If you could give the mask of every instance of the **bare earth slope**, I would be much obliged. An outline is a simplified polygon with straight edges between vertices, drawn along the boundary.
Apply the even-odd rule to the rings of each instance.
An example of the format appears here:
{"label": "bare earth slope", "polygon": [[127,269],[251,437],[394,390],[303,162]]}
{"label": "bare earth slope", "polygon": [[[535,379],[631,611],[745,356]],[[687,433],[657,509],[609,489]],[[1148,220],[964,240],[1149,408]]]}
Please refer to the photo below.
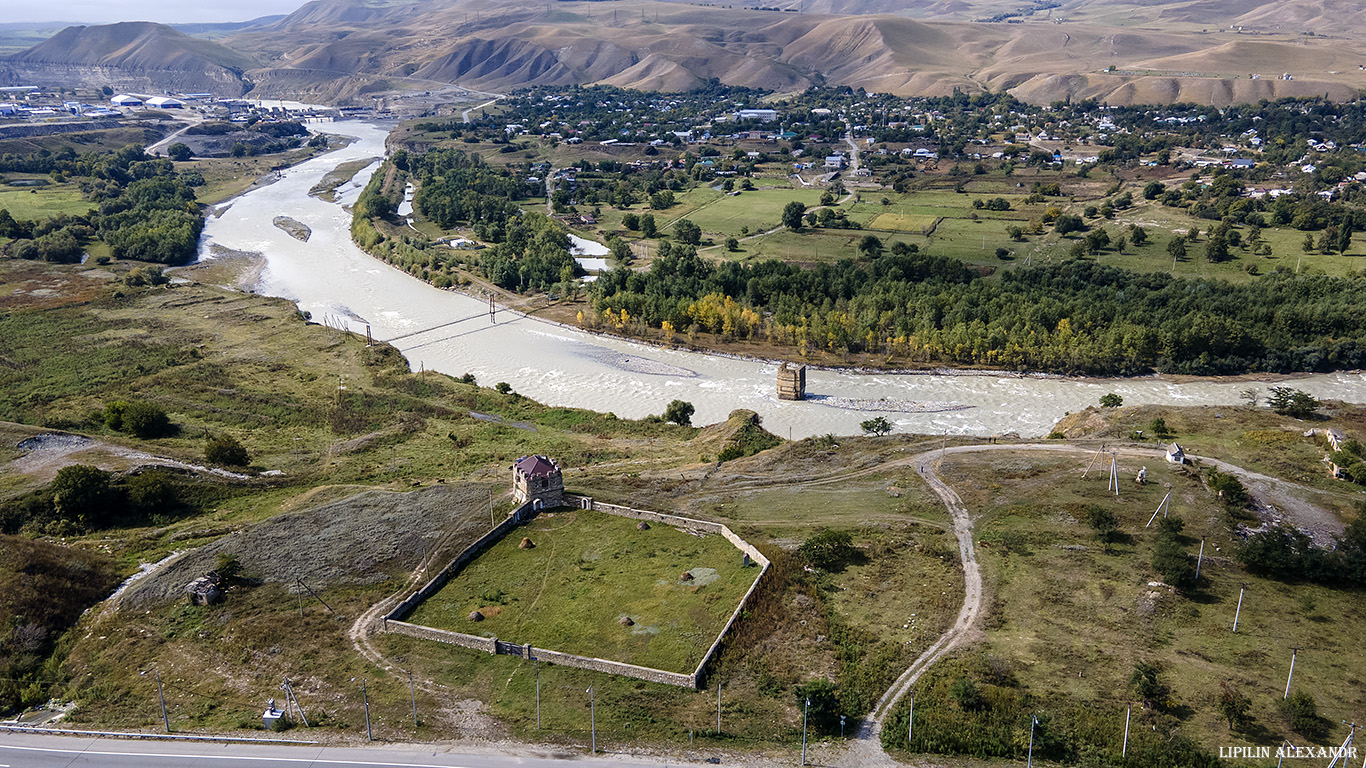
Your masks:
{"label": "bare earth slope", "polygon": [[257,65],[253,58],[217,43],[191,37],[168,26],[149,22],[124,22],[110,25],[67,27],[51,38],[0,63],[0,79],[9,70],[10,79],[32,76],[74,84],[84,77],[94,78],[96,82],[114,81],[119,84],[146,82],[142,90],[156,90],[155,86],[188,90],[212,90],[234,95],[242,93],[241,73]]}
{"label": "bare earth slope", "polygon": [[1031,102],[1090,97],[1113,104],[1190,101],[1214,104],[1311,95],[1350,98],[1366,85],[1366,26],[1366,10],[1335,0],[1185,0],[1119,4],[1074,0],[1055,8],[1023,12],[1015,2],[886,3],[881,0],[812,0],[765,11],[652,0],[597,2],[510,0],[418,0],[402,3],[373,0],[315,0],[289,16],[210,43],[159,25],[131,24],[72,28],[8,60],[8,81],[50,72],[154,75],[171,82],[218,83],[213,89],[336,102],[366,102],[377,93],[453,85],[498,92],[521,86],[603,83],[632,88],[681,90],[710,79],[789,92],[824,82],[904,95],[942,95],[960,91],[1007,90]]}

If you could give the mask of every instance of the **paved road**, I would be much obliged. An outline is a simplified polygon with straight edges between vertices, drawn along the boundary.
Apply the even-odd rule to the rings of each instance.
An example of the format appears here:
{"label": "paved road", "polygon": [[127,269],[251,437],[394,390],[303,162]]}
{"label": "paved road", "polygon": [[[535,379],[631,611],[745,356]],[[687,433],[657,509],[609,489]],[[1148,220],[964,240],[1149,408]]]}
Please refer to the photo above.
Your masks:
{"label": "paved road", "polygon": [[660,761],[624,756],[605,755],[593,757],[575,755],[562,758],[531,753],[508,755],[462,753],[428,745],[390,746],[365,749],[306,746],[262,745],[233,743],[134,741],[32,734],[0,733],[0,768],[244,768],[312,766],[331,768],[532,768],[563,768],[569,759],[594,768],[632,768],[639,766],[659,767]]}

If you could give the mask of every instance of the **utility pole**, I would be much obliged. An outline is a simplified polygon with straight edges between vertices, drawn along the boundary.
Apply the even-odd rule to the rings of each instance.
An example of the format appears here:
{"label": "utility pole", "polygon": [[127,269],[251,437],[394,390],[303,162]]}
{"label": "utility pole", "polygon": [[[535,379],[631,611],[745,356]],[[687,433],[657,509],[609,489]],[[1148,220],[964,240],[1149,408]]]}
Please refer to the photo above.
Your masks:
{"label": "utility pole", "polygon": [[412,710],[414,726],[415,728],[419,727],[419,721],[415,696],[415,687],[413,679],[413,675],[410,670],[408,673],[410,684],[410,693],[412,704]]}
{"label": "utility pole", "polygon": [[1029,742],[1027,764],[1027,768],[1032,768],[1032,752],[1034,732],[1035,726],[1038,722],[1036,715],[1031,715],[1031,722]]}
{"label": "utility pole", "polygon": [[595,700],[594,689],[591,685],[587,691],[590,696],[590,721],[591,743],[591,752],[596,755],[596,738],[595,715]]}
{"label": "utility pole", "polygon": [[1348,754],[1348,748],[1353,742],[1355,731],[1358,726],[1355,722],[1349,723],[1343,720],[1344,724],[1348,724],[1350,729],[1349,734],[1333,759],[1328,765],[1328,768],[1333,768],[1341,763],[1342,766],[1346,767],[1346,757]]}
{"label": "utility pole", "polygon": [[846,716],[842,714],[840,717],[841,733],[841,739],[845,738],[845,730]]}
{"label": "utility pole", "polygon": [[1243,597],[1245,592],[1245,583],[1240,586],[1240,594],[1233,624],[1232,631],[1236,633],[1239,620],[1240,617],[1241,605],[1243,601]]}
{"label": "utility pole", "polygon": [[365,679],[362,678],[362,693],[366,720],[367,740],[373,741],[371,723],[370,708],[368,702],[368,693]]}
{"label": "utility pole", "polygon": [[803,735],[802,742],[801,763],[802,767],[806,765],[807,733],[807,725],[810,702],[809,697],[805,699],[803,718]]}
{"label": "utility pole", "polygon": [[[1163,511],[1168,508],[1168,503],[1171,495],[1171,491],[1168,492],[1144,528],[1150,527],[1155,520],[1158,513]],[[1164,520],[1168,515],[1163,514]]]}
{"label": "utility pole", "polygon": [[1300,648],[1299,646],[1292,646],[1292,657],[1287,682],[1283,699],[1288,699],[1295,665],[1297,657],[1297,653]]}
{"label": "utility pole", "polygon": [[908,720],[908,750],[912,749],[913,722],[914,718],[914,691],[910,690],[910,708]]}
{"label": "utility pole", "polygon": [[538,660],[535,664],[536,705],[537,713],[537,730],[542,729],[540,690],[540,682],[539,663]]}
{"label": "utility pole", "polygon": [[1203,557],[1203,552],[1205,545],[1205,539],[1202,537],[1200,549],[1197,561],[1197,567],[1195,573],[1195,579],[1198,580],[1201,568]]}
{"label": "utility pole", "polygon": [[[164,697],[163,687],[158,668],[153,668],[154,675],[157,686],[161,712],[163,717],[163,721],[166,733],[170,732],[169,720]],[[142,671],[139,675],[145,675],[147,671]]]}
{"label": "utility pole", "polygon": [[721,683],[718,678],[717,687],[717,735],[720,736],[722,727],[721,722]]}
{"label": "utility pole", "polygon": [[1127,744],[1129,739],[1130,723],[1132,708],[1131,703],[1126,711],[1126,718],[1122,751],[1122,758],[1127,757]]}

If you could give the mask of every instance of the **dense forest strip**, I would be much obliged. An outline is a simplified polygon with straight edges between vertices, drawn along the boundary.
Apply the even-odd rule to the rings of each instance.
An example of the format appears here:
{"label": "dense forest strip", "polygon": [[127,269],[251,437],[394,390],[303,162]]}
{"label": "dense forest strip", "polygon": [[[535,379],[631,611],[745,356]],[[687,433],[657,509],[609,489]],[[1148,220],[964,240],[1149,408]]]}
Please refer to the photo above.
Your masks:
{"label": "dense forest strip", "polygon": [[1359,310],[1366,298],[1366,280],[1274,274],[1250,284],[1139,273],[1083,261],[1021,269],[987,280],[957,261],[903,250],[862,264],[847,261],[807,268],[774,261],[712,263],[698,257],[692,248],[664,245],[648,272],[617,270],[602,276],[590,289],[593,313],[587,324],[628,334],[656,328],[666,334],[705,331],[732,338],[762,339],[804,355],[813,350],[879,354],[911,361],[1096,375],[1134,375],[1153,372],[1205,375],[1354,369],[1366,366],[1366,318]]}

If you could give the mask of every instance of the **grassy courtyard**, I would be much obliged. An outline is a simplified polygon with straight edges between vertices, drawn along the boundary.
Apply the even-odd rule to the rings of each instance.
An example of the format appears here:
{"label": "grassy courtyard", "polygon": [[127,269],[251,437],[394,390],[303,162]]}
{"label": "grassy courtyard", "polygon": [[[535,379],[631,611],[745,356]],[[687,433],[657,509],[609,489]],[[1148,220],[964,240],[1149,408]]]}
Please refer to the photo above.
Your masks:
{"label": "grassy courtyard", "polygon": [[[648,530],[638,530],[636,521],[593,512],[567,510],[544,514],[515,530],[475,560],[409,617],[411,623],[531,644],[538,647],[681,672],[692,671],[760,570],[741,566],[741,553],[720,535],[699,536],[653,522]],[[535,547],[520,549],[523,538],[529,538]],[[468,618],[476,610],[485,617],[481,622]]]}

